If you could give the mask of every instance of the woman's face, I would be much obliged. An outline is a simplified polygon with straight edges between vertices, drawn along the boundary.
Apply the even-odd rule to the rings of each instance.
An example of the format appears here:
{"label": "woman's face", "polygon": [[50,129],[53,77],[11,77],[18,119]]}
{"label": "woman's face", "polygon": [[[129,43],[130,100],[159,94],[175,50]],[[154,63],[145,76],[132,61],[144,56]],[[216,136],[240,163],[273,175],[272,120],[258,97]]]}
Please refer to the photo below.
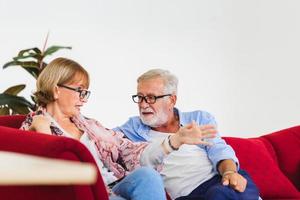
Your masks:
{"label": "woman's face", "polygon": [[66,115],[70,117],[77,116],[80,112],[81,107],[86,103],[90,92],[84,87],[83,82],[84,81],[79,81],[79,82],[67,84],[59,85],[57,87],[57,98],[56,100],[57,104],[64,115]]}

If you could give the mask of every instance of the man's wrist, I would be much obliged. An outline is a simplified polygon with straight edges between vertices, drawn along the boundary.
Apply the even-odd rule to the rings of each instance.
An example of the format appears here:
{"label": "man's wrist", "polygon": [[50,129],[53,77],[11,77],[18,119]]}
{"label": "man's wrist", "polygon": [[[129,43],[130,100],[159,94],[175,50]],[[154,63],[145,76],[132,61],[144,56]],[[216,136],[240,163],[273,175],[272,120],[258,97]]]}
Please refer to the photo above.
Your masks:
{"label": "man's wrist", "polygon": [[168,137],[166,137],[163,142],[162,144],[164,149],[165,153],[168,154],[174,151],[170,146],[169,144],[169,140]]}
{"label": "man's wrist", "polygon": [[175,146],[174,146],[172,142],[171,141],[171,135],[169,135],[167,139],[168,140],[168,144],[173,151],[176,151],[180,148]]}

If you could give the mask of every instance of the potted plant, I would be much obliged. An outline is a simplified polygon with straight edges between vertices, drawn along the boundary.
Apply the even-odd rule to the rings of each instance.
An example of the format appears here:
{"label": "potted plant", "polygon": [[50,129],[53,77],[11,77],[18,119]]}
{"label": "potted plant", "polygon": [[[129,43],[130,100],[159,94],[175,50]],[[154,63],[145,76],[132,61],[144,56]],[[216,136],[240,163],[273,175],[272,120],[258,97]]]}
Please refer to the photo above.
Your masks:
{"label": "potted plant", "polygon": [[[26,70],[30,74],[36,79],[40,73],[47,64],[43,61],[45,57],[51,55],[61,49],[71,49],[71,47],[61,46],[51,46],[45,50],[45,47],[47,42],[47,38],[43,50],[41,50],[37,47],[26,49],[20,51],[17,56],[13,57],[12,61],[8,62],[3,65],[3,69],[13,66],[19,66]],[[35,109],[36,105],[34,98],[31,95],[31,101],[23,97],[18,95],[26,86],[25,84],[16,85],[8,88],[2,93],[0,93],[0,115],[24,114],[26,114]]]}

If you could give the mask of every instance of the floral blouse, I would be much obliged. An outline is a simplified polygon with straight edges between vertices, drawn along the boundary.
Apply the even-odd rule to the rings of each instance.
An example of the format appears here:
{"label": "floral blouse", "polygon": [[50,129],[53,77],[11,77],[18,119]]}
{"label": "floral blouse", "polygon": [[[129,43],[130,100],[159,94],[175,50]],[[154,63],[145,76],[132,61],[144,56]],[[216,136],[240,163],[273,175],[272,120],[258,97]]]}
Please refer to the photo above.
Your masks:
{"label": "floral blouse", "polygon": [[[99,158],[108,169],[113,172],[115,177],[119,179],[125,176],[129,172],[133,170],[140,165],[140,158],[143,151],[147,146],[147,143],[135,143],[123,137],[123,133],[110,130],[105,128],[96,120],[87,118],[80,114],[79,116],[71,118],[73,122],[79,129],[88,134],[89,139],[95,143]],[[33,116],[37,115],[41,115],[48,116],[45,108],[40,107],[36,112],[32,112],[28,114],[20,129],[28,130],[32,122]],[[50,128],[53,135],[62,136],[66,136],[64,132],[51,121]]]}

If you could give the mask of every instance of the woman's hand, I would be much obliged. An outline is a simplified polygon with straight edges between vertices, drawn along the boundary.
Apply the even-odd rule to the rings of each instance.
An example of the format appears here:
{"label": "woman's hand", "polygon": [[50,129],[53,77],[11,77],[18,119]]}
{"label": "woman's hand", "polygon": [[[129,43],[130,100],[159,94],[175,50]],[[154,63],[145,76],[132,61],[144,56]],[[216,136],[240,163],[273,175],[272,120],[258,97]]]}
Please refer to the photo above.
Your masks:
{"label": "woman's hand", "polygon": [[200,126],[193,122],[192,123],[180,128],[178,132],[170,137],[170,141],[172,145],[176,148],[178,148],[183,144],[187,144],[194,145],[199,144],[206,145],[210,145],[212,144],[208,142],[203,139],[211,138],[215,138],[217,131],[214,125],[204,125]]}
{"label": "woman's hand", "polygon": [[51,122],[50,119],[44,116],[40,115],[35,115],[34,117],[33,115],[33,120],[31,126],[29,128],[30,131],[34,131],[42,133],[51,134],[52,134],[51,131],[50,126]]}

